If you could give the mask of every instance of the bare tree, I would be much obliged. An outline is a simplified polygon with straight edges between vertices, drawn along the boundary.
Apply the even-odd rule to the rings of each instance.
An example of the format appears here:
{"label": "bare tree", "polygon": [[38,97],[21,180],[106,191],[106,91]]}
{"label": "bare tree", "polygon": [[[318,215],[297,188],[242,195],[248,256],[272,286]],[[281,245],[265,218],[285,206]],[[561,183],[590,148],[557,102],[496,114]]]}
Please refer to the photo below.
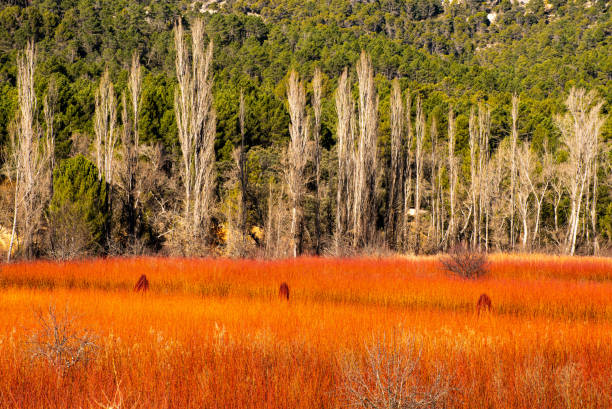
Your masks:
{"label": "bare tree", "polygon": [[476,248],[478,237],[478,210],[477,193],[478,187],[477,170],[478,140],[478,133],[475,110],[472,106],[469,119],[469,136],[470,158],[470,186],[471,206],[471,210],[473,219],[472,234],[472,247]]}
{"label": "bare tree", "polygon": [[[115,172],[114,150],[117,141],[116,122],[116,105],[114,89],[107,67],[104,72],[95,96],[94,128],[95,134],[95,139],[94,143],[96,154],[96,162],[98,169],[98,177],[100,181],[104,180],[108,187],[107,206],[111,215],[113,211],[112,207],[113,201],[113,176]],[[107,235],[111,233],[111,227],[112,215],[105,227]],[[110,236],[107,237],[107,244],[111,244]]]}
{"label": "bare tree", "polygon": [[123,169],[119,176],[119,184],[125,192],[126,199],[125,208],[127,215],[127,232],[130,240],[133,244],[135,238],[136,214],[134,194],[135,188],[136,162],[136,155],[132,137],[133,137],[131,122],[128,116],[127,102],[125,93],[122,93],[122,127],[121,138],[123,162]]}
{"label": "bare tree", "polygon": [[248,181],[246,163],[246,148],[245,144],[246,130],[245,119],[246,113],[246,109],[244,96],[244,92],[241,88],[239,104],[239,120],[241,139],[241,144],[239,152],[239,156],[237,161],[240,184],[240,190],[239,227],[242,237],[243,242],[246,236],[247,200],[247,185]]}
{"label": "bare tree", "polygon": [[132,114],[131,125],[127,110],[127,103],[125,94],[122,95],[122,103],[123,107],[122,116],[122,122],[123,126],[122,139],[123,156],[125,167],[125,172],[122,176],[124,186],[127,200],[127,229],[128,233],[133,243],[135,239],[137,220],[137,184],[136,180],[140,153],[139,144],[139,119],[140,105],[141,83],[141,71],[139,59],[137,53],[134,53],[132,59],[128,80],[128,88],[130,96],[131,114]]}
{"label": "bare tree", "polygon": [[510,244],[511,248],[514,248],[515,242],[515,231],[514,224],[516,203],[515,200],[517,169],[516,159],[517,152],[518,130],[517,126],[518,118],[518,112],[519,98],[515,93],[512,98],[512,109],[511,113],[512,117],[511,144],[511,167],[510,174],[511,172],[510,203],[511,207],[510,222]]}
{"label": "bare tree", "polygon": [[569,170],[566,163],[555,166],[550,182],[551,188],[554,194],[553,199],[554,227],[553,236],[558,246],[562,243],[559,225],[559,209],[562,199],[566,192]]}
{"label": "bare tree", "polygon": [[109,75],[108,69],[106,69],[100,81],[99,89],[96,91],[95,102],[94,124],[95,138],[96,162],[98,169],[98,176],[101,181],[103,176],[107,184],[112,185],[113,180],[114,162],[114,149],[117,141],[116,126],[116,106],[114,88]]}
{"label": "bare tree", "polygon": [[[589,170],[592,180],[592,196],[590,212],[591,225],[593,240],[592,246],[593,250],[593,254],[597,254],[599,251],[597,224],[597,203],[598,195],[597,197],[598,189],[598,164],[601,153],[599,151],[599,132],[593,136],[593,146],[594,156]],[[606,121],[603,118],[600,127]]]}
{"label": "bare tree", "polygon": [[211,69],[213,52],[212,40],[206,49],[204,45],[204,27],[201,19],[196,19],[192,25],[192,57],[190,66],[188,50],[183,38],[184,34],[182,23],[179,19],[174,28],[176,53],[176,69],[178,84],[175,94],[174,105],[178,131],[178,136],[182,154],[182,180],[185,192],[184,197],[184,226],[192,237],[196,237],[208,231],[213,203],[213,190],[215,185],[214,164],[214,142],[216,131],[216,114],[213,107],[212,86],[213,82]]}
{"label": "bare tree", "polygon": [[142,82],[141,77],[141,68],[138,54],[135,52],[132,57],[132,61],[128,81],[128,88],[130,92],[133,124],[133,139],[136,152],[138,152],[139,140],[139,117],[140,107],[141,85]]}
{"label": "bare tree", "polygon": [[604,101],[597,97],[595,91],[587,92],[583,89],[572,88],[566,102],[568,112],[555,118],[557,125],[561,131],[563,141],[569,152],[568,162],[571,170],[569,183],[570,201],[570,212],[565,244],[565,252],[573,255],[575,251],[583,198],[589,179],[589,172],[592,170],[597,157],[597,141],[605,119],[600,113]]}
{"label": "bare tree", "polygon": [[390,192],[389,190],[387,221],[385,230],[387,238],[387,244],[392,248],[396,248],[397,232],[397,216],[398,200],[401,196],[401,190],[397,189],[403,185],[402,175],[403,175],[401,152],[402,154],[402,143],[404,116],[404,107],[399,81],[396,77],[393,81],[390,102],[391,143]]}
{"label": "bare tree", "polygon": [[416,144],[415,161],[416,165],[415,186],[415,237],[415,252],[418,253],[420,249],[420,224],[421,202],[422,177],[423,171],[424,144],[425,134],[425,118],[422,108],[422,106],[420,95],[417,99],[416,124]]}
{"label": "bare tree", "polygon": [[354,165],[354,122],[353,118],[354,110],[354,104],[351,98],[350,83],[348,76],[348,70],[345,68],[338,82],[338,86],[335,95],[336,110],[338,119],[337,124],[337,148],[338,164],[336,214],[335,246],[336,254],[340,254],[344,245],[343,241],[352,229],[351,226],[351,217],[354,197],[351,183],[353,179]]}
{"label": "bare tree", "polygon": [[490,210],[489,201],[487,195],[487,191],[485,188],[487,184],[483,175],[488,166],[489,156],[490,121],[490,108],[483,105],[485,104],[479,104],[478,120],[479,142],[479,156],[478,161],[479,165],[478,172],[478,182],[479,210],[478,227],[479,238],[478,245],[481,246],[482,238],[481,227],[484,222],[485,234],[485,249],[488,249],[489,208]]}
{"label": "bare tree", "polygon": [[535,161],[533,162],[535,165],[533,169],[530,169],[528,180],[529,187],[534,198],[536,207],[535,218],[532,237],[532,247],[538,239],[540,228],[541,213],[544,201],[547,192],[550,186],[551,181],[554,177],[554,172],[552,156],[548,151],[548,147],[546,143],[544,145],[544,151],[541,157],[539,164]]}
{"label": "bare tree", "polygon": [[357,65],[357,73],[359,88],[359,99],[358,103],[359,119],[358,123],[359,133],[359,138],[357,142],[357,153],[354,182],[354,192],[355,198],[353,210],[354,229],[353,242],[353,247],[366,246],[371,242],[375,232],[375,206],[377,159],[378,98],[374,83],[373,69],[371,59],[363,50]]}
{"label": "bare tree", "polygon": [[314,204],[315,222],[315,251],[318,256],[321,252],[321,237],[322,233],[321,229],[320,212],[321,201],[320,194],[321,174],[320,167],[321,157],[320,134],[321,129],[322,95],[322,77],[321,70],[317,67],[314,74],[313,81],[313,92],[312,105],[314,113],[314,127],[313,131],[314,153],[315,189],[315,200]]}
{"label": "bare tree", "polygon": [[304,87],[296,71],[292,70],[289,75],[287,90],[287,94],[289,109],[289,113],[291,121],[289,130],[291,139],[287,151],[287,165],[285,173],[291,201],[291,221],[292,253],[295,258],[301,251],[301,220],[303,212],[302,206],[302,202],[305,189],[305,178],[304,171],[309,155],[309,119],[306,115],[306,95]]}
{"label": "bare tree", "polygon": [[34,86],[34,76],[36,61],[36,51],[34,42],[30,41],[23,52],[19,53],[17,57],[17,71],[18,109],[16,119],[16,129],[11,133],[12,163],[15,174],[15,196],[13,224],[7,258],[9,262],[12,254],[18,227],[22,237],[21,246],[29,258],[33,255],[34,238],[40,226],[44,204],[44,197],[49,191],[47,183],[41,183],[49,169],[48,165],[50,152],[45,144],[41,143],[41,133],[40,126],[37,120],[37,102]]}
{"label": "bare tree", "polygon": [[527,249],[529,234],[529,230],[528,219],[530,211],[529,200],[533,190],[532,188],[531,173],[533,171],[535,159],[532,151],[527,143],[523,143],[517,148],[518,164],[517,204],[523,227],[522,232],[522,244],[523,250]]}
{"label": "bare tree", "polygon": [[430,204],[431,210],[430,229],[428,235],[428,240],[433,249],[437,248],[439,244],[440,233],[440,220],[441,214],[439,204],[439,177],[438,166],[437,149],[438,139],[437,122],[435,116],[432,116],[431,121],[430,133],[431,147],[431,155],[430,159],[431,173],[430,177],[431,191]]}
{"label": "bare tree", "polygon": [[402,239],[403,245],[403,249],[407,251],[410,238],[410,235],[408,219],[410,208],[410,201],[412,193],[412,147],[414,136],[412,124],[412,119],[411,115],[412,105],[411,95],[408,90],[406,98],[406,118],[407,138],[406,143],[405,172],[405,182],[403,188],[403,194],[404,198],[403,203]]}
{"label": "bare tree", "polygon": [[55,81],[51,78],[43,103],[43,109],[45,125],[45,131],[46,151],[48,156],[49,174],[49,198],[53,197],[53,170],[55,166],[55,144],[54,121],[58,95],[57,94],[57,87]]}
{"label": "bare tree", "polygon": [[450,214],[447,237],[449,245],[452,246],[455,244],[455,212],[456,190],[458,176],[457,171],[457,159],[455,156],[455,146],[456,124],[453,109],[449,109],[448,122],[448,152],[449,174],[449,194]]}

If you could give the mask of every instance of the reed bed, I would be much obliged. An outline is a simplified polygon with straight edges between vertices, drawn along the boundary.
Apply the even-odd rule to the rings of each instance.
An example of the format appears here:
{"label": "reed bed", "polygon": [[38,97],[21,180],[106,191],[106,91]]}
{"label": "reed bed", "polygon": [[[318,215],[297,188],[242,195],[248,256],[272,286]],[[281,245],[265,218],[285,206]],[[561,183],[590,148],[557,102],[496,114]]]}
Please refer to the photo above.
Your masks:
{"label": "reed bed", "polygon": [[[209,259],[193,260],[145,258],[93,260],[69,263],[36,262],[1,266],[0,276],[0,408],[133,408],[339,408],[347,405],[341,390],[346,359],[362,362],[371,343],[392,337],[411,343],[418,355],[420,376],[426,381],[443,372],[448,390],[447,408],[612,408],[612,265],[608,259],[492,255],[487,278],[471,281],[455,278],[441,271],[437,258],[343,259],[304,258],[296,260],[268,261]],[[32,334],[40,325],[35,311],[44,311],[51,305],[74,316],[77,327],[95,333],[97,348],[90,361],[61,371],[32,355]],[[493,312],[476,315],[475,304],[481,293],[491,296]],[[147,293],[134,293],[134,284],[143,273],[151,284]],[[278,298],[278,285],[287,281],[292,292],[289,302]]]}

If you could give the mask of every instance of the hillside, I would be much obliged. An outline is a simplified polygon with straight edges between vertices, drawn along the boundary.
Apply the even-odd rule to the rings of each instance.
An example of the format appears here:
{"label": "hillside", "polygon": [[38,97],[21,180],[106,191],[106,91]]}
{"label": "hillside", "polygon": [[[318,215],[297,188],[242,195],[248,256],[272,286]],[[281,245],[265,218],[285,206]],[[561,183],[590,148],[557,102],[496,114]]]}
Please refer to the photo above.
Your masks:
{"label": "hillside", "polygon": [[[447,140],[447,112],[452,106],[457,116],[457,156],[468,160],[469,116],[471,107],[482,101],[491,109],[489,148],[492,154],[509,134],[511,97],[514,92],[520,97],[519,139],[532,143],[537,156],[550,147],[559,163],[564,161],[561,135],[553,119],[564,110],[565,98],[572,86],[595,90],[604,101],[602,113],[608,114],[612,100],[612,21],[608,2],[575,0],[487,1],[394,0],[360,1],[231,0],[195,2],[176,1],[72,0],[1,1],[0,12],[0,146],[8,151],[10,123],[17,108],[16,56],[30,38],[35,40],[38,52],[35,85],[42,120],[42,100],[52,82],[57,88],[57,110],[54,123],[56,163],[81,152],[91,158],[94,129],[94,101],[99,79],[107,67],[118,98],[126,90],[132,53],[136,52],[143,69],[139,122],[140,141],[158,151],[155,161],[146,153],[158,172],[147,185],[148,196],[141,201],[148,246],[158,248],[167,221],[152,220],[164,209],[178,207],[173,199],[181,180],[176,165],[181,154],[173,105],[176,82],[173,27],[178,18],[184,19],[187,30],[195,17],[203,18],[206,38],[213,41],[214,103],[217,118],[215,143],[217,200],[222,203],[232,192],[227,183],[234,163],[233,152],[240,145],[239,96],[243,89],[246,104],[245,137],[252,185],[247,223],[252,226],[265,225],[270,177],[280,184],[281,155],[289,139],[289,117],[286,100],[286,77],[292,67],[309,82],[317,66],[324,73],[321,128],[322,164],[321,176],[328,189],[328,203],[322,203],[325,234],[333,234],[337,115],[333,94],[344,67],[350,67],[353,78],[360,51],[365,50],[371,55],[379,101],[378,144],[381,172],[392,163],[389,142],[391,135],[389,99],[392,78],[400,78],[401,89],[421,98],[427,118],[436,117],[441,141]],[[597,209],[602,239],[611,240],[612,208],[604,167]],[[377,223],[382,228],[386,211],[384,200],[389,188],[381,178]],[[607,152],[612,135],[612,121],[609,114],[601,130],[602,152]],[[545,223],[552,224],[552,201],[543,208]],[[306,225],[313,224],[311,203],[306,206]],[[223,223],[225,209],[220,205],[213,217]],[[6,226],[9,216],[2,214],[0,222]],[[465,162],[461,172],[470,172]]]}

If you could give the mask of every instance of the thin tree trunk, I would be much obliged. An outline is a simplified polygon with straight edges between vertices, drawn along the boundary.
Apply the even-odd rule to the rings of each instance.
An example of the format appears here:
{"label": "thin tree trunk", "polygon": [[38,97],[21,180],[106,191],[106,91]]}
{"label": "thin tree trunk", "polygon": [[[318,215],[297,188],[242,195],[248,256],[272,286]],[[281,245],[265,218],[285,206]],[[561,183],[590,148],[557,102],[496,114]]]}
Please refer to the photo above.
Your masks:
{"label": "thin tree trunk", "polygon": [[419,95],[417,102],[416,133],[416,154],[415,158],[416,162],[416,175],[415,198],[415,252],[418,254],[420,250],[420,216],[421,194],[421,185],[423,158],[423,144],[425,136],[425,120],[422,108],[421,100]]}
{"label": "thin tree trunk", "polygon": [[241,188],[240,211],[240,229],[243,242],[245,240],[247,232],[246,220],[247,214],[247,181],[248,183],[246,164],[246,156],[245,137],[246,133],[245,120],[245,103],[243,90],[241,89],[240,95],[239,118],[241,138],[241,142],[239,162],[239,172]]}
{"label": "thin tree trunk", "polygon": [[403,122],[404,118],[402,96],[399,81],[396,77],[393,82],[390,100],[391,144],[391,158],[390,181],[390,187],[388,204],[387,219],[385,230],[387,245],[394,250],[396,246],[397,219],[396,214],[396,187],[401,181],[400,175],[402,171],[400,167],[400,157],[402,144]]}
{"label": "thin tree trunk", "polygon": [[472,241],[472,248],[476,248],[476,245],[478,237],[478,225],[477,221],[478,217],[477,200],[477,178],[476,169],[477,147],[477,130],[475,109],[472,107],[469,120],[469,135],[470,157],[470,170],[471,178],[470,193],[472,200],[472,211],[471,211],[473,218]]}
{"label": "thin tree trunk", "polygon": [[410,201],[412,193],[412,149],[413,135],[411,111],[411,96],[408,90],[406,98],[406,113],[407,135],[406,147],[407,151],[405,169],[406,174],[404,189],[403,217],[402,238],[404,251],[408,250],[410,238],[409,229],[408,218],[410,207]]}
{"label": "thin tree trunk", "polygon": [[515,230],[514,226],[515,212],[516,201],[515,203],[516,181],[516,161],[518,133],[517,122],[518,124],[518,112],[519,98],[515,93],[512,98],[512,109],[511,113],[512,117],[512,128],[511,135],[512,139],[511,162],[511,195],[510,199],[511,203],[510,228],[510,247],[514,250],[515,242]]}
{"label": "thin tree trunk", "polygon": [[449,111],[448,123],[449,121],[448,135],[449,139],[448,146],[449,158],[448,156],[449,170],[449,192],[450,212],[450,216],[448,230],[448,241],[451,247],[455,245],[455,199],[457,179],[457,174],[455,152],[455,142],[456,124],[452,107]]}
{"label": "thin tree trunk", "polygon": [[314,127],[313,131],[314,147],[315,187],[315,200],[314,204],[315,228],[315,251],[316,255],[321,255],[321,237],[322,233],[321,229],[320,212],[320,168],[321,152],[320,141],[321,119],[321,113],[322,107],[321,103],[322,93],[322,75],[320,69],[317,67],[314,74],[313,81],[313,99],[312,103],[314,112]]}
{"label": "thin tree trunk", "polygon": [[19,165],[17,165],[15,186],[14,205],[14,212],[12,225],[10,242],[8,251],[7,256],[7,263],[9,263],[11,259],[16,231],[17,222],[18,204],[18,200],[19,194],[18,196],[19,174],[19,170],[18,172]]}

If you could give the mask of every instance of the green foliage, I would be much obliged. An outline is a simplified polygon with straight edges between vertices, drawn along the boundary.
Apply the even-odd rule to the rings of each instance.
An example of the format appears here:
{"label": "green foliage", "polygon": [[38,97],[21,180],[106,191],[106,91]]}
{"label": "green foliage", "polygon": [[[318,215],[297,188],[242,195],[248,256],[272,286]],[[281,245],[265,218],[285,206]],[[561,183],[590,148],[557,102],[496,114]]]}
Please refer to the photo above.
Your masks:
{"label": "green foliage", "polygon": [[[163,170],[170,178],[179,174],[172,166],[180,156],[174,112],[175,56],[172,27],[178,17],[183,19],[188,33],[191,19],[203,17],[207,38],[214,41],[214,104],[218,118],[215,146],[219,179],[233,166],[232,152],[240,143],[238,112],[240,90],[246,95],[246,144],[254,169],[281,152],[287,142],[289,121],[284,84],[288,69],[296,68],[308,88],[315,67],[321,68],[324,78],[322,132],[323,155],[333,155],[336,124],[334,94],[338,77],[347,66],[354,81],[355,64],[362,48],[371,53],[380,97],[379,128],[382,163],[389,163],[389,81],[398,76],[403,89],[422,97],[425,114],[436,116],[441,140],[446,139],[446,114],[452,105],[457,117],[457,156],[468,159],[468,118],[471,107],[483,101],[491,108],[491,150],[508,136],[511,94],[520,95],[519,138],[534,141],[534,149],[541,153],[545,145],[561,159],[565,155],[552,117],[563,110],[563,99],[572,85],[596,90],[605,100],[604,112],[609,112],[612,99],[612,55],[610,6],[604,0],[586,1],[533,0],[526,4],[507,0],[495,1],[468,0],[448,2],[439,0],[318,1],[312,0],[239,0],[195,2],[180,0],[35,0],[0,4],[0,152],[4,151],[8,141],[8,123],[16,116],[16,54],[31,37],[36,40],[38,52],[36,80],[40,120],[43,97],[52,78],[58,86],[58,102],[55,125],[57,159],[69,158],[75,134],[82,138],[93,135],[94,94],[102,71],[108,67],[118,95],[126,88],[127,71],[133,52],[137,52],[144,70],[140,114],[140,136],[142,143],[163,145]],[[268,174],[253,180],[253,197],[266,202]],[[610,193],[602,192],[600,214],[605,219]],[[611,116],[602,133],[604,140],[612,135]]]}
{"label": "green foliage", "polygon": [[53,195],[49,208],[50,219],[61,217],[68,212],[77,217],[77,221],[86,225],[91,239],[91,244],[102,244],[109,216],[107,210],[107,187],[104,180],[99,180],[97,167],[83,156],[79,155],[61,162],[59,166],[54,170]]}

